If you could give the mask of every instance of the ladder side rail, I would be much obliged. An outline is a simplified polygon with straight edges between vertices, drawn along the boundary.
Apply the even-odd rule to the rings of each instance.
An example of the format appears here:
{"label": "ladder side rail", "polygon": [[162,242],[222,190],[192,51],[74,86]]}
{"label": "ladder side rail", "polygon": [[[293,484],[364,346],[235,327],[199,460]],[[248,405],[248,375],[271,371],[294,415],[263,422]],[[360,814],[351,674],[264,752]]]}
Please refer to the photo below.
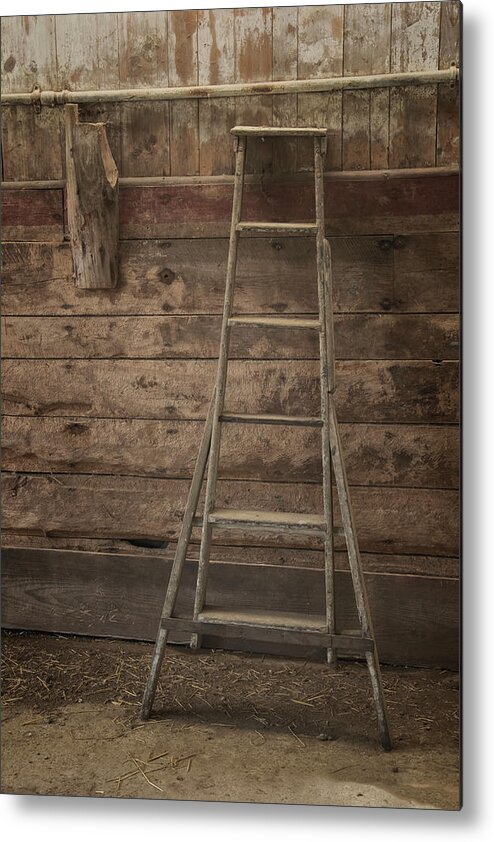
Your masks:
{"label": "ladder side rail", "polygon": [[[320,376],[322,428],[321,435],[323,481],[323,500],[326,531],[324,542],[325,574],[325,598],[328,633],[335,634],[334,566],[333,506],[329,420],[329,391],[330,387],[327,331],[328,333],[328,320],[326,286],[326,265],[324,204],[324,163],[326,148],[326,138],[314,138],[314,165],[316,220],[317,227],[316,248],[319,312],[320,330],[319,334],[320,354]],[[336,662],[336,649],[330,646],[327,650],[327,662],[331,665]]]}
{"label": "ladder side rail", "polygon": [[366,657],[377,714],[380,740],[383,749],[387,751],[391,749],[392,745],[385,701],[382,686],[382,679],[376,643],[358,545],[353,512],[350,500],[347,477],[342,455],[342,451],[333,396],[329,395],[330,428],[332,443],[331,449],[336,483],[347,546],[350,570],[354,589],[358,614],[363,636],[374,641],[373,650],[366,653]]}
{"label": "ladder side rail", "polygon": [[[196,621],[204,605],[207,582],[207,573],[211,548],[212,524],[208,521],[214,504],[219,458],[221,422],[220,417],[223,411],[226,387],[228,363],[228,354],[231,330],[229,319],[231,315],[234,295],[239,233],[236,228],[240,219],[243,195],[247,138],[241,137],[236,140],[236,157],[233,201],[224,303],[212,424],[211,443],[207,476],[201,541],[193,616]],[[197,646],[199,641],[193,638],[192,645]]]}

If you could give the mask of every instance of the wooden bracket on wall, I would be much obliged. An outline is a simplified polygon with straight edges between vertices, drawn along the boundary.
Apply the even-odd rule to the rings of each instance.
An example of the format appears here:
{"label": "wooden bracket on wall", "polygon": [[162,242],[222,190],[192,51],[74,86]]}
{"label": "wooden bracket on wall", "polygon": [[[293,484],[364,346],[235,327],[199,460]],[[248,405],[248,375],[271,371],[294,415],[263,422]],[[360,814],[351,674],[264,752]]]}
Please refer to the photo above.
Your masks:
{"label": "wooden bracket on wall", "polygon": [[66,164],[66,197],[68,225],[77,287],[86,289],[116,288],[118,273],[118,170],[109,147],[105,123],[79,123],[78,105],[65,105]]}

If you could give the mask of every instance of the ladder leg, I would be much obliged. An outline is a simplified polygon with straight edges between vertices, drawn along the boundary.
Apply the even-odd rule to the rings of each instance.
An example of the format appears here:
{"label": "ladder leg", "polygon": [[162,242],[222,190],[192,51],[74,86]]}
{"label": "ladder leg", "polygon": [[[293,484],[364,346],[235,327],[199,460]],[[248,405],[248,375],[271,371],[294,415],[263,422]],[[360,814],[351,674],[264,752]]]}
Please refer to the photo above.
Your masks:
{"label": "ladder leg", "polygon": [[[328,338],[332,333],[332,310],[328,293],[328,286],[330,282],[330,260],[329,245],[325,237],[323,180],[325,149],[325,139],[314,138],[315,197],[317,232],[316,244],[320,330],[320,355],[321,407],[322,429],[321,435],[323,482],[323,500],[326,531],[324,546],[325,568],[325,596],[327,627],[330,634],[335,634],[334,575],[334,543],[332,481],[329,418],[329,394],[334,388],[334,356],[331,352],[332,345]],[[336,665],[337,651],[331,646],[327,651],[327,661],[329,665]]]}
{"label": "ladder leg", "polygon": [[141,707],[141,719],[148,720],[154,700],[167,640],[168,632],[162,628],[161,623],[163,619],[171,617],[174,610],[194,518],[196,512],[210,447],[215,393],[215,389],[212,396],[190,487],[169,581],[163,606],[153,659]]}
{"label": "ladder leg", "polygon": [[[223,410],[226,386],[230,332],[228,321],[231,315],[234,291],[239,234],[237,230],[237,225],[240,219],[244,181],[246,149],[246,137],[239,137],[237,143],[233,202],[223,315],[221,332],[215,397],[212,424],[211,447],[209,459],[205,497],[202,532],[193,618],[197,619],[200,612],[204,606],[206,591],[212,532],[209,516],[214,504],[220,447],[221,423],[219,419]],[[194,642],[199,645],[198,636]]]}
{"label": "ladder leg", "polygon": [[382,681],[375,639],[361,564],[345,468],[342,455],[342,451],[333,396],[329,395],[329,412],[333,462],[335,477],[348,552],[349,562],[359,619],[363,635],[370,638],[374,641],[374,650],[366,655],[378,720],[378,726],[381,745],[386,750],[390,750],[392,746],[385,702],[382,686]]}

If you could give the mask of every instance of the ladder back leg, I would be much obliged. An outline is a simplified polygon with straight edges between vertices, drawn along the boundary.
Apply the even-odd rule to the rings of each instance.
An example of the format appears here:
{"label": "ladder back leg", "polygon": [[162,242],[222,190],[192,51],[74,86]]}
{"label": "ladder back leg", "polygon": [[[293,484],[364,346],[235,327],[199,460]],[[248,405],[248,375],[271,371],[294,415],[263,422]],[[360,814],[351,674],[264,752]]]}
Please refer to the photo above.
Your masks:
{"label": "ladder back leg", "polygon": [[[332,329],[332,324],[328,318],[326,289],[327,285],[327,274],[329,270],[327,244],[325,237],[324,204],[324,176],[325,138],[314,137],[314,146],[315,201],[317,231],[316,240],[316,252],[320,330],[319,334],[320,346],[320,376],[322,428],[321,435],[323,481],[323,500],[326,531],[324,542],[325,580],[325,601],[328,633],[335,634],[334,585],[334,534],[331,465],[331,458],[329,428],[329,393],[331,386],[329,379],[329,369],[333,362],[328,356],[329,345],[327,335]],[[331,646],[327,651],[327,663],[333,666],[336,662],[336,650]]]}
{"label": "ladder back leg", "polygon": [[[201,541],[198,568],[198,572],[193,616],[195,620],[204,606],[206,591],[212,532],[212,526],[209,519],[214,504],[220,448],[221,415],[223,410],[226,387],[228,356],[231,329],[229,322],[232,310],[235,282],[239,234],[237,228],[240,218],[243,194],[247,138],[241,137],[237,139],[233,203],[226,279],[226,283],[215,394],[212,424],[211,443],[207,476]],[[200,641],[197,637],[193,642],[197,647]]]}
{"label": "ladder back leg", "polygon": [[356,601],[357,611],[363,635],[374,641],[373,651],[366,654],[378,720],[379,735],[382,747],[386,750],[391,749],[391,741],[387,714],[382,686],[382,681],[374,633],[360,557],[345,468],[342,455],[342,451],[333,396],[329,395],[329,417],[332,448],[331,452],[333,461],[335,477],[347,547],[350,569]]}

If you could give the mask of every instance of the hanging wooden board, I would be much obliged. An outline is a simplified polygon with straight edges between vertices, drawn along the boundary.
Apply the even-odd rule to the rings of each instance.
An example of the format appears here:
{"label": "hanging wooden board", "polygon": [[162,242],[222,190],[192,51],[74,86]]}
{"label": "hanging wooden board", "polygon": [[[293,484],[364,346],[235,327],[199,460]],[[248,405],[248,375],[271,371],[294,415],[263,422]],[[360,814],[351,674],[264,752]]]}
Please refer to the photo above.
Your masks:
{"label": "hanging wooden board", "polygon": [[76,282],[77,287],[87,289],[113,288],[117,285],[118,263],[118,171],[109,146],[104,123],[80,123],[78,117],[78,106],[66,105],[65,110],[67,184],[66,188],[67,214]]}

